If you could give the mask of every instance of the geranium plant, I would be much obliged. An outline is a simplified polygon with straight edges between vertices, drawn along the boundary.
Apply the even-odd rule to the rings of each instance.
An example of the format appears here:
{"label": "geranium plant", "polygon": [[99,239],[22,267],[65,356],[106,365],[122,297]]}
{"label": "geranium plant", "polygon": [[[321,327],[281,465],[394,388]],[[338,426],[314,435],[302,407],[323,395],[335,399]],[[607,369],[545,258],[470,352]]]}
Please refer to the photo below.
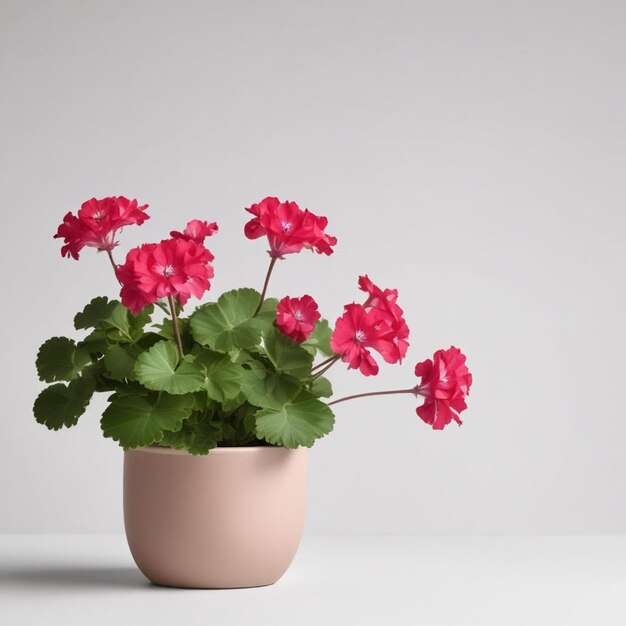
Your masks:
{"label": "geranium plant", "polygon": [[102,432],[126,449],[155,445],[171,447],[202,455],[217,446],[277,445],[292,448],[311,445],[334,428],[332,405],[359,397],[401,393],[421,398],[416,415],[437,430],[460,418],[472,381],[462,353],[453,346],[414,366],[415,378],[406,388],[352,395],[332,400],[332,386],[325,373],[341,361],[366,376],[377,375],[379,368],[375,352],[388,364],[401,363],[407,354],[409,330],[395,289],[380,288],[366,275],[357,281],[363,294],[358,302],[348,302],[332,328],[321,315],[311,294],[273,298],[267,296],[271,275],[278,262],[305,249],[330,256],[338,240],[326,232],[327,219],[291,203],[269,197],[246,209],[253,216],[243,229],[248,239],[267,238],[269,266],[261,291],[243,287],[221,294],[215,301],[200,303],[188,316],[183,313],[191,298],[203,298],[213,276],[212,256],[205,241],[219,231],[217,224],[194,219],[181,231],[172,231],[169,238],[130,249],[123,263],[116,262],[117,237],[123,227],[142,224],[148,217],[146,206],[119,196],[85,201],[76,215],[68,212],[54,237],[63,239],[62,255],[78,260],[85,247],[91,247],[107,255],[121,288],[119,300],[96,296],[74,319],[75,329],[86,333],[81,340],[55,336],[42,345],[35,360],[40,380],[51,384],[40,393],[33,406],[36,420],[53,430],[76,425],[95,392],[111,394],[101,420]]}

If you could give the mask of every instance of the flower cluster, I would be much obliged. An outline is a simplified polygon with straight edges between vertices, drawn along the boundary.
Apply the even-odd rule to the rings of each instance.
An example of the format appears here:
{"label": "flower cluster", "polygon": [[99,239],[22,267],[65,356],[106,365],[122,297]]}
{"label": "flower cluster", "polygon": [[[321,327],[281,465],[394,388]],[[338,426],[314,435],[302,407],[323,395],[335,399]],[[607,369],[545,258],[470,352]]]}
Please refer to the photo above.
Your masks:
{"label": "flower cluster", "polygon": [[305,295],[300,298],[295,298],[285,297],[278,303],[276,320],[276,324],[281,332],[295,341],[301,343],[307,340],[313,331],[316,323],[321,317],[318,309],[318,305],[310,295]]}
{"label": "flower cluster", "polygon": [[421,381],[413,390],[415,394],[425,398],[424,404],[416,409],[417,415],[425,422],[438,430],[442,429],[454,419],[459,425],[463,424],[458,414],[467,408],[465,400],[472,383],[472,376],[466,365],[466,356],[457,348],[453,346],[446,350],[438,350],[434,355],[432,360],[428,359],[419,363],[415,366],[415,375],[421,377]]}
{"label": "flower cluster", "polygon": [[379,370],[378,365],[371,353],[370,349],[377,351],[388,364],[400,363],[406,354],[409,345],[408,340],[409,330],[403,315],[403,311],[397,303],[397,290],[379,288],[366,276],[360,276],[359,287],[369,295],[364,304],[345,304],[343,315],[337,320],[331,340],[331,346],[334,352],[340,356],[350,369],[359,369],[364,376],[376,375]]}
{"label": "flower cluster", "polygon": [[140,225],[150,217],[144,212],[148,205],[138,205],[137,200],[129,200],[123,196],[98,199],[93,198],[84,202],[76,215],[71,212],[66,214],[54,237],[63,238],[64,242],[61,251],[62,256],[71,256],[78,261],[80,251],[85,247],[93,247],[100,251],[111,251],[117,244],[116,238],[120,230],[125,226],[136,224]]}
{"label": "flower cluster", "polygon": [[121,294],[121,302],[135,314],[148,305],[168,296],[174,297],[183,306],[191,296],[199,298],[210,288],[209,279],[215,275],[211,263],[214,258],[212,254],[203,244],[204,238],[217,231],[217,225],[213,224],[207,227],[206,223],[195,220],[188,224],[183,233],[173,232],[173,237],[156,244],[145,244],[129,251],[125,263],[117,267],[117,277],[122,285]]}
{"label": "flower cluster", "polygon": [[301,210],[295,202],[281,202],[277,197],[268,197],[246,209],[250,213],[255,217],[246,224],[244,230],[246,237],[253,240],[266,234],[270,247],[269,253],[272,258],[282,258],[287,254],[297,253],[304,249],[309,249],[328,255],[333,252],[332,247],[337,244],[337,239],[324,232],[328,222],[327,218],[313,214],[307,209]]}

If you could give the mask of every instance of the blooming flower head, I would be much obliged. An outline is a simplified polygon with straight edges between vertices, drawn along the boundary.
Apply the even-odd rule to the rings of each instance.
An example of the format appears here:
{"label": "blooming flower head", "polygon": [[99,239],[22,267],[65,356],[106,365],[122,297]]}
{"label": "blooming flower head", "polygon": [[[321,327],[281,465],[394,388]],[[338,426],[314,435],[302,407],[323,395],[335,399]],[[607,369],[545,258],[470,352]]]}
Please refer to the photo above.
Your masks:
{"label": "blooming flower head", "polygon": [[125,226],[134,224],[140,225],[150,217],[145,212],[148,204],[139,206],[137,200],[129,200],[122,196],[119,197],[108,197],[100,199],[93,198],[83,203],[76,216],[68,211],[53,238],[64,238],[64,244],[61,250],[62,256],[69,256],[79,260],[79,254],[83,247],[94,247],[100,251],[105,250],[109,251],[118,245],[116,239],[118,232]]}
{"label": "blooming flower head", "polygon": [[211,262],[214,257],[208,249],[191,239],[175,238],[164,240],[157,244],[145,244],[129,251],[125,263],[117,268],[117,276],[122,284],[121,297],[122,303],[136,315],[146,305],[168,296],[173,296],[183,306],[191,296],[199,298],[210,288],[209,280],[214,274]]}
{"label": "blooming flower head", "polygon": [[387,361],[391,363],[401,362],[405,356],[409,346],[408,339],[409,333],[409,329],[403,316],[403,309],[397,304],[398,292],[396,289],[382,289],[376,285],[366,276],[360,276],[358,282],[360,289],[369,295],[363,306],[368,310],[374,308],[381,312],[385,324],[392,330],[392,342],[395,347],[388,355]]}
{"label": "blooming flower head", "polygon": [[123,305],[136,315],[145,307],[157,301],[156,296],[142,289],[140,283],[140,273],[137,269],[140,264],[153,252],[158,244],[144,244],[129,251],[126,257],[125,263],[116,267],[116,275],[122,286],[120,296]]}
{"label": "blooming flower head", "polygon": [[206,237],[209,237],[219,231],[218,226],[216,222],[209,223],[208,222],[195,219],[188,222],[183,232],[175,231],[170,231],[170,237],[175,238],[192,240],[198,243],[203,244]]}
{"label": "blooming flower head", "polygon": [[364,376],[375,375],[379,372],[378,365],[370,352],[370,348],[377,350],[387,361],[394,352],[393,335],[382,313],[376,308],[367,309],[362,305],[353,303],[345,306],[344,313],[337,321],[330,342],[333,352],[342,356],[342,360],[347,363],[349,369],[359,369]]}
{"label": "blooming flower head", "polygon": [[266,235],[270,246],[269,255],[274,258],[282,258],[287,254],[300,252],[304,248],[313,250],[329,255],[333,252],[332,248],[337,242],[336,238],[324,233],[328,222],[325,217],[315,215],[306,209],[302,211],[295,202],[282,202],[274,197],[268,197],[246,209],[255,217],[245,225],[244,231],[247,238],[254,239]]}
{"label": "blooming flower head", "polygon": [[307,339],[313,331],[316,323],[321,317],[318,309],[318,305],[310,295],[305,295],[300,298],[285,297],[279,303],[277,308],[276,325],[282,333],[300,344]]}
{"label": "blooming flower head", "polygon": [[454,419],[460,426],[462,422],[458,414],[467,408],[465,401],[472,383],[472,376],[465,363],[467,357],[457,348],[453,346],[446,350],[438,350],[433,357],[417,364],[415,368],[416,376],[421,377],[421,381],[414,389],[415,394],[425,398],[425,403],[416,409],[417,415],[434,429],[442,429]]}

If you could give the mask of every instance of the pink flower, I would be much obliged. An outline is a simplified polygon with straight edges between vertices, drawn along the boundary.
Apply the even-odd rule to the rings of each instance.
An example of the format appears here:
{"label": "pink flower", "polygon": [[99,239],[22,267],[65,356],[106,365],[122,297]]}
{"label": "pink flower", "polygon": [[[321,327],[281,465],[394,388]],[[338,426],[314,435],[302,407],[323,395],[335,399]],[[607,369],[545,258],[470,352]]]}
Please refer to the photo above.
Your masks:
{"label": "pink flower", "polygon": [[140,285],[140,272],[136,269],[141,262],[153,252],[157,244],[152,243],[131,249],[128,253],[124,264],[118,265],[116,269],[116,275],[122,286],[120,294],[121,300],[123,305],[130,309],[133,314],[138,314],[144,307],[157,301],[156,295],[143,290]]}
{"label": "pink flower", "polygon": [[174,238],[186,239],[195,241],[197,243],[203,244],[206,237],[209,237],[219,231],[218,226],[215,222],[209,223],[208,222],[195,219],[188,222],[183,232],[175,231],[170,231],[170,236]]}
{"label": "pink flower", "polygon": [[442,429],[454,419],[458,424],[462,424],[458,414],[467,408],[465,400],[472,383],[472,376],[465,363],[467,357],[457,348],[453,346],[446,350],[438,350],[434,355],[432,360],[428,359],[417,364],[415,368],[415,375],[421,377],[421,381],[414,389],[414,393],[425,398],[425,403],[416,409],[417,415],[426,423],[432,425],[433,429]]}
{"label": "pink flower", "polygon": [[77,215],[70,212],[66,214],[54,237],[65,239],[61,251],[62,256],[71,256],[75,259],[79,259],[79,253],[83,247],[95,247],[98,251],[106,250],[110,251],[117,245],[116,236],[123,227],[134,224],[141,225],[149,216],[144,212],[148,205],[138,206],[137,200],[128,200],[124,196],[99,199],[93,198],[83,203]]}
{"label": "pink flower", "polygon": [[366,309],[362,304],[347,304],[343,316],[337,320],[330,342],[333,352],[342,356],[342,360],[348,363],[349,369],[359,369],[364,376],[375,375],[380,371],[369,349],[372,348],[380,353],[386,361],[394,353],[395,347],[393,343],[392,331],[386,323],[383,314],[376,308]]}
{"label": "pink flower", "polygon": [[79,258],[79,251],[86,245],[95,245],[89,242],[97,242],[97,236],[91,232],[87,233],[80,221],[73,213],[69,212],[64,217],[61,226],[60,224],[54,238],[64,238],[64,244],[61,249],[62,256],[71,256],[78,261]]}
{"label": "pink flower", "polygon": [[145,306],[167,296],[174,296],[182,306],[193,296],[199,299],[210,287],[209,280],[214,274],[211,262],[214,257],[204,246],[190,239],[166,239],[157,244],[145,244],[129,251],[125,263],[117,268],[117,275],[122,285],[121,295],[122,303],[136,315]]}
{"label": "pink flower", "polygon": [[396,289],[382,289],[376,286],[367,275],[359,277],[359,288],[369,294],[363,306],[367,309],[374,308],[380,311],[384,318],[384,322],[392,332],[392,341],[394,348],[384,356],[386,361],[390,363],[401,362],[405,356],[409,346],[408,338],[409,334],[409,329],[403,316],[403,310],[397,303],[398,293]]}
{"label": "pink flower", "polygon": [[316,323],[321,317],[318,310],[318,306],[314,299],[309,295],[305,295],[300,298],[295,298],[285,297],[278,304],[276,320],[276,325],[282,333],[300,344],[307,339],[314,329]]}
{"label": "pink flower", "polygon": [[246,224],[244,230],[246,237],[253,240],[266,234],[270,247],[269,254],[274,258],[283,258],[284,255],[299,252],[304,248],[313,250],[329,255],[333,252],[332,248],[337,242],[336,238],[324,233],[328,222],[325,217],[318,216],[305,209],[303,212],[295,202],[280,202],[276,197],[267,197],[258,204],[254,204],[245,210],[256,216]]}

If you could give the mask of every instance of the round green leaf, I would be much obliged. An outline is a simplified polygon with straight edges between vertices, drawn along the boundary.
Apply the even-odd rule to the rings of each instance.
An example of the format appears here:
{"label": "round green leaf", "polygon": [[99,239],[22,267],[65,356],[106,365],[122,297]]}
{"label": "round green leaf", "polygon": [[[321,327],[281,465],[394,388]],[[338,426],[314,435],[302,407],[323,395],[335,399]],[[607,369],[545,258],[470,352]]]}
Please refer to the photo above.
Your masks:
{"label": "round green leaf", "polygon": [[67,385],[61,383],[53,384],[42,391],[35,401],[33,411],[37,422],[45,425],[48,429],[57,430],[63,427],[70,427],[76,424],[88,405],[94,390],[94,381],[89,377],[82,377],[72,381]]}
{"label": "round green leaf", "polygon": [[47,341],[40,347],[36,360],[36,366],[40,380],[47,382],[62,381],[70,381],[76,378],[83,367],[91,361],[88,350],[77,349],[75,342],[71,339],[64,337],[53,337]]}
{"label": "round green leaf", "polygon": [[313,331],[306,341],[301,344],[302,347],[314,355],[318,351],[327,356],[333,356],[334,354],[330,346],[330,340],[332,335],[332,331],[327,320],[325,319],[320,319],[316,324]]}
{"label": "round green leaf", "polygon": [[221,354],[205,350],[196,357],[196,363],[204,368],[205,379],[203,387],[210,398],[218,402],[223,402],[234,398],[239,394],[241,387],[241,377],[244,370],[241,366],[233,363],[228,355]]}
{"label": "round green leaf", "polygon": [[258,437],[274,445],[279,445],[289,448],[296,448],[302,446],[311,447],[316,440],[332,431],[334,424],[334,415],[327,405],[308,394],[302,394],[295,399],[276,409],[268,408],[262,409],[256,413],[256,433]]}
{"label": "round green leaf", "polygon": [[333,392],[331,383],[326,377],[321,376],[316,378],[313,382],[311,386],[311,393],[317,397],[323,397],[328,398],[332,396]]}
{"label": "round green leaf", "polygon": [[138,315],[134,315],[117,300],[109,301],[107,297],[96,297],[83,310],[74,317],[74,324],[76,329],[92,328],[111,331],[116,331],[109,338],[115,340],[132,341],[142,336],[144,326],[150,322],[154,307],[150,305],[144,308]]}
{"label": "round green leaf", "polygon": [[94,298],[90,303],[86,305],[82,312],[78,313],[74,319],[74,325],[76,329],[99,328],[102,322],[110,317],[113,311],[120,303],[117,300],[109,301],[107,297],[103,296]]}
{"label": "round green leaf", "polygon": [[209,451],[217,446],[218,441],[221,437],[221,428],[218,423],[206,421],[203,421],[190,427],[186,433],[185,442],[185,447],[190,454],[195,455],[206,455]]}
{"label": "round green leaf", "polygon": [[105,437],[109,437],[118,442],[126,449],[148,446],[161,440],[164,431],[178,431],[182,426],[183,420],[189,417],[192,410],[193,402],[192,398],[185,396],[177,396],[161,393],[147,396],[135,395],[121,395],[115,394],[111,399],[110,404],[104,412],[101,421],[101,426]]}
{"label": "round green leaf", "polygon": [[198,309],[190,318],[190,323],[193,336],[198,343],[220,352],[229,352],[238,348],[250,349],[260,344],[261,329],[253,317],[261,295],[253,289],[245,288],[223,293],[216,303],[209,304]]}
{"label": "round green leaf", "polygon": [[306,350],[293,340],[274,329],[271,333],[267,334],[264,338],[264,344],[267,355],[270,360],[279,372],[284,372],[292,375],[298,378],[302,378],[306,376],[310,373],[313,361],[313,356]]}
{"label": "round green leaf", "polygon": [[138,346],[131,344],[125,345],[114,345],[109,348],[105,354],[103,359],[105,368],[112,378],[121,381],[123,381],[131,377],[137,358],[141,353],[141,349]]}
{"label": "round green leaf", "polygon": [[245,371],[242,376],[241,391],[250,404],[264,408],[274,408],[279,409],[286,403],[297,396],[302,389],[300,382],[296,379],[288,375],[262,371],[257,368],[253,368]]}
{"label": "round green leaf", "polygon": [[205,376],[201,367],[194,362],[194,357],[188,355],[179,364],[179,357],[176,346],[172,342],[166,341],[161,341],[139,356],[135,364],[134,373],[135,378],[148,389],[156,391],[164,391],[171,394],[178,395],[198,391],[205,381]]}

